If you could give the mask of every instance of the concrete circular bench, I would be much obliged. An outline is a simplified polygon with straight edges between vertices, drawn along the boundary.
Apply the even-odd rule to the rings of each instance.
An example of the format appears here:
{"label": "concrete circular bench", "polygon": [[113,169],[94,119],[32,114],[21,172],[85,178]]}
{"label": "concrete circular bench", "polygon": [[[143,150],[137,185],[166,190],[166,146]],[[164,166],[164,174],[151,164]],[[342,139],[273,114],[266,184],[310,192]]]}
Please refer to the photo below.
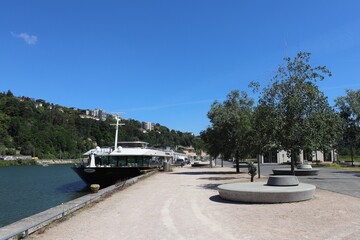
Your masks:
{"label": "concrete circular bench", "polygon": [[[308,176],[317,175],[319,170],[318,169],[310,168],[308,169],[295,169],[295,176]],[[277,169],[273,169],[273,173],[276,175],[292,175],[291,173],[291,169],[289,168],[281,168]]]}
{"label": "concrete circular bench", "polygon": [[273,186],[267,184],[261,183],[255,183],[251,182],[249,183],[240,183],[226,184],[218,186],[218,190],[220,197],[224,199],[238,202],[253,203],[283,203],[303,201],[307,200],[312,199],[315,192],[316,186],[308,184],[300,183],[296,186],[285,186],[281,185]]}
{"label": "concrete circular bench", "polygon": [[309,164],[299,164],[295,167],[297,167],[297,169],[312,169],[312,166]]}
{"label": "concrete circular bench", "polygon": [[298,186],[299,184],[298,178],[296,176],[288,175],[271,175],[268,180],[267,183],[268,186]]}

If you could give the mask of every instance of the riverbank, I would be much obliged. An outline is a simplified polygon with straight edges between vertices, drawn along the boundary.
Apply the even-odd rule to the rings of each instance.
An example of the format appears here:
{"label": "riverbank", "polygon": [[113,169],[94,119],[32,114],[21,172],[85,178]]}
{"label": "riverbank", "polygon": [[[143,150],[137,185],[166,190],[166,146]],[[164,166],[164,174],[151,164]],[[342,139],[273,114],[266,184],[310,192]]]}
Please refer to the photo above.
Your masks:
{"label": "riverbank", "polygon": [[41,165],[43,166],[57,164],[75,164],[80,163],[80,159],[40,159],[36,160],[30,159],[32,160],[24,159],[18,159],[14,160],[0,160],[0,167],[18,166],[37,165]]}
{"label": "riverbank", "polygon": [[[112,195],[90,208],[81,211],[65,221],[59,223],[40,233],[31,235],[31,239],[136,239],[140,240],[165,239],[194,239],[198,240],[237,239],[322,239],[358,239],[360,232],[359,226],[360,222],[360,199],[328,191],[317,189],[313,200],[295,203],[273,204],[250,204],[229,202],[221,199],[216,188],[219,184],[250,181],[247,173],[235,174],[234,168],[193,168],[186,166],[182,168],[174,168],[174,172],[169,173],[163,172],[155,175]],[[265,178],[254,180],[266,182]]]}
{"label": "riverbank", "polygon": [[45,165],[62,164],[75,164],[80,163],[81,159],[38,159],[40,160],[36,160],[36,164],[41,165]]}
{"label": "riverbank", "polygon": [[36,161],[34,160],[26,160],[18,159],[16,160],[0,160],[0,167],[18,166],[31,165],[36,165]]}

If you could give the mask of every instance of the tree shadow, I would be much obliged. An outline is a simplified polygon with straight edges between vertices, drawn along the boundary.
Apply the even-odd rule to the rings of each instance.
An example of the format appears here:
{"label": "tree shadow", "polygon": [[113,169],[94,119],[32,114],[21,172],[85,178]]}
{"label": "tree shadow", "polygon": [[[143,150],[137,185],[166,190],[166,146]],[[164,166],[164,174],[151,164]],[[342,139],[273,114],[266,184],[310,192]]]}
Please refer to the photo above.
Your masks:
{"label": "tree shadow", "polygon": [[208,171],[203,172],[203,171],[199,171],[194,172],[175,172],[171,174],[188,175],[219,175],[224,174],[222,175],[231,174],[243,174],[246,172],[241,172],[237,173],[234,171],[220,171],[216,172]]}
{"label": "tree shadow", "polygon": [[[219,183],[210,183],[198,185],[198,187],[200,187],[204,189],[215,190],[217,190],[217,187],[224,184],[229,184],[226,182],[223,182]],[[226,179],[218,179],[221,180],[228,180]],[[233,178],[236,180],[237,180],[237,178]]]}
{"label": "tree shadow", "polygon": [[221,184],[207,183],[209,184],[205,184],[199,185],[199,187],[210,190],[217,190],[217,188],[219,185],[223,185]]}
{"label": "tree shadow", "polygon": [[360,177],[360,171],[354,171],[348,170],[350,171],[344,170],[342,171],[334,171],[333,173],[348,174],[350,174],[357,177]]}
{"label": "tree shadow", "polygon": [[237,179],[239,178],[231,177],[210,177],[206,178],[197,178],[200,180],[212,180],[216,181],[225,180],[232,180]]}
{"label": "tree shadow", "polygon": [[[311,180],[325,181],[338,180],[342,179],[343,180],[351,180],[351,178],[341,177],[325,178],[327,177],[306,177],[308,178],[302,178],[306,180],[306,179]],[[359,178],[360,176],[360,175],[358,176]]]}
{"label": "tree shadow", "polygon": [[250,203],[241,202],[237,202],[224,199],[219,196],[221,195],[214,195],[209,198],[209,200],[217,203],[229,204],[234,205],[249,205]]}

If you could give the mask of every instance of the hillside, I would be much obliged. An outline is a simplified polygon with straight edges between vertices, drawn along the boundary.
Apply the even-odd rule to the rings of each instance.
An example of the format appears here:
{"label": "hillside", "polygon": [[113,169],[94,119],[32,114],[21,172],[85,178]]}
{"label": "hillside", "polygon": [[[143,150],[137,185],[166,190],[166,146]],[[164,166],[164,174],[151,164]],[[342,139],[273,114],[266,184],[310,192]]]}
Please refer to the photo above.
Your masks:
{"label": "hillside", "polygon": [[[115,126],[109,125],[115,122],[114,118],[109,115],[105,121],[98,121],[93,119],[81,118],[83,111],[73,108],[69,108],[50,103],[39,99],[35,100],[28,97],[16,97],[9,91],[6,93],[0,93],[0,155],[10,155],[19,154],[36,156],[40,158],[46,158],[50,159],[59,158],[78,158],[82,153],[95,146],[114,146]],[[166,127],[156,123],[153,131],[145,132],[141,128],[141,122],[136,120],[129,119],[122,122],[126,124],[120,128],[119,135],[119,141],[134,141],[138,140],[147,142],[154,147],[170,147],[174,148],[177,145],[189,146],[191,145],[197,149],[201,147],[201,140],[193,135],[174,130],[170,130]]]}

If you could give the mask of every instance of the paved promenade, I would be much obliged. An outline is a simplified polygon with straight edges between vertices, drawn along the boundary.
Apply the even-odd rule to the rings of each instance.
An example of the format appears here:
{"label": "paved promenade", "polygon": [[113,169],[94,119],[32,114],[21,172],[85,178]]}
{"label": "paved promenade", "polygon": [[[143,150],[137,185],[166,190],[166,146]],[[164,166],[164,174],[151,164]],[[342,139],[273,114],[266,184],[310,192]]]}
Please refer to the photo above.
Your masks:
{"label": "paved promenade", "polygon": [[[158,173],[108,197],[90,208],[86,208],[70,218],[49,228],[40,234],[31,235],[31,239],[100,239],[163,240],[192,239],[197,240],[248,239],[359,239],[360,233],[360,199],[320,189],[316,189],[315,198],[309,201],[296,203],[274,204],[245,204],[228,202],[219,198],[216,188],[219,184],[249,181],[249,177],[246,173],[236,174],[234,168],[197,168],[185,167],[176,169],[171,173]],[[266,182],[266,178],[259,180]]]}

